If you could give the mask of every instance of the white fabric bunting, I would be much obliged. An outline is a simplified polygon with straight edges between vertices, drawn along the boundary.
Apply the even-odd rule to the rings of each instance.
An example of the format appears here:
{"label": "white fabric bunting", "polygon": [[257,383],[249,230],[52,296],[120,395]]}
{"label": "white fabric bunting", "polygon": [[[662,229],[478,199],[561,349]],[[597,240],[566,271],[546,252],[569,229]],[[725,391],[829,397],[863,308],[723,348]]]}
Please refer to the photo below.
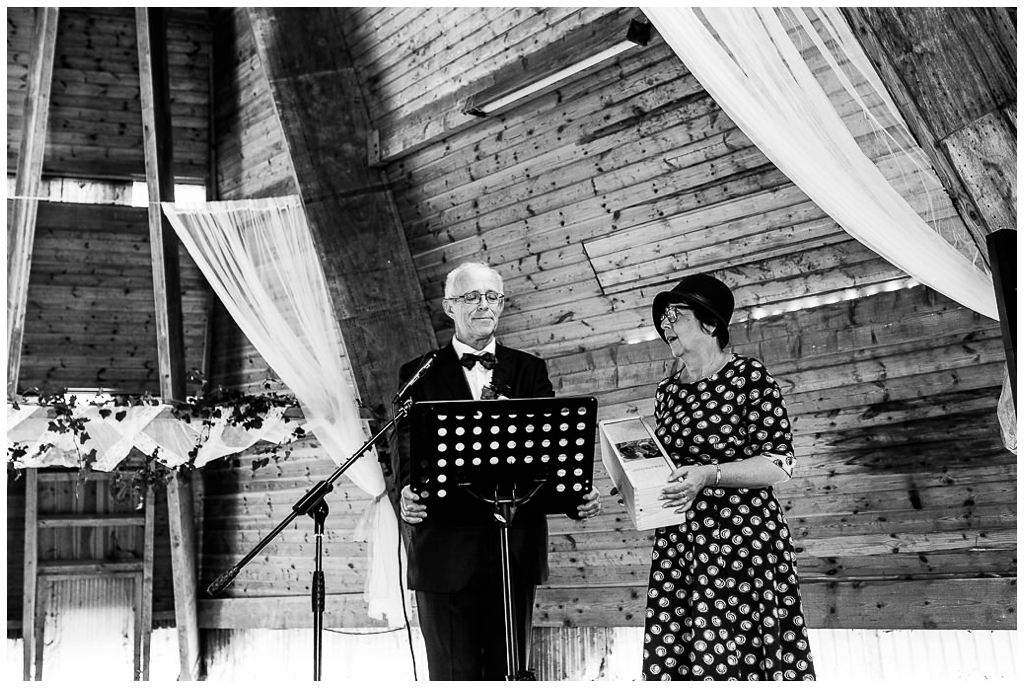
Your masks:
{"label": "white fabric bunting", "polygon": [[8,405],[7,426],[7,441],[9,450],[15,444],[25,447],[25,455],[13,464],[17,468],[54,466],[80,468],[82,458],[96,451],[91,468],[98,471],[114,471],[134,449],[150,457],[155,453],[161,463],[173,468],[186,464],[190,453],[196,446],[200,447],[194,466],[201,467],[212,461],[245,450],[261,441],[279,444],[289,439],[298,423],[284,421],[282,409],[274,409],[268,414],[260,428],[248,429],[229,425],[226,413],[206,428],[200,418],[193,418],[187,422],[175,417],[170,406],[163,404],[108,408],[83,402],[74,409],[74,418],[83,420],[83,432],[89,437],[83,442],[73,434],[49,429],[52,415],[49,407],[29,404]]}

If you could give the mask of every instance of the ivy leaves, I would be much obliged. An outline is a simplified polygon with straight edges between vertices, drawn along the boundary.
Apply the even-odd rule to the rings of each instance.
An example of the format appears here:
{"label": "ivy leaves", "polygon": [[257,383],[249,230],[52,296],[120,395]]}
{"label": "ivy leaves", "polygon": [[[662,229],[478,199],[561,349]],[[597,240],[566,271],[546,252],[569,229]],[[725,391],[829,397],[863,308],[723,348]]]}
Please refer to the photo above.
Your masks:
{"label": "ivy leaves", "polygon": [[[77,394],[68,394],[66,390],[58,392],[44,392],[34,389],[10,401],[13,408],[20,409],[20,404],[27,403],[48,408],[50,417],[46,427],[51,433],[72,435],[79,457],[79,472],[84,477],[92,469],[97,457],[95,448],[83,452],[83,446],[91,439],[87,429],[88,418],[80,412],[83,406],[96,407],[96,415],[105,420],[124,422],[131,408],[143,405],[157,406],[167,404],[174,419],[194,426],[193,420],[199,420],[199,437],[188,453],[188,461],[183,465],[172,467],[158,461],[158,448],[150,455],[143,455],[137,450],[115,470],[110,485],[112,496],[120,500],[130,500],[140,509],[147,488],[179,471],[193,470],[197,456],[218,422],[250,430],[262,429],[267,416],[280,412],[285,422],[289,422],[288,411],[298,411],[299,404],[293,395],[269,390],[270,383],[265,384],[263,393],[255,394],[219,387],[212,389],[204,381],[199,393],[182,401],[166,402],[149,394],[135,395],[98,395],[81,404]],[[20,473],[17,464],[30,458],[28,446],[18,443],[8,443],[8,471],[16,478]],[[272,444],[268,451],[252,461],[254,471],[291,454],[291,447]],[[297,424],[286,443],[302,438],[307,433]],[[48,443],[39,446],[37,456],[41,456],[55,446]]]}

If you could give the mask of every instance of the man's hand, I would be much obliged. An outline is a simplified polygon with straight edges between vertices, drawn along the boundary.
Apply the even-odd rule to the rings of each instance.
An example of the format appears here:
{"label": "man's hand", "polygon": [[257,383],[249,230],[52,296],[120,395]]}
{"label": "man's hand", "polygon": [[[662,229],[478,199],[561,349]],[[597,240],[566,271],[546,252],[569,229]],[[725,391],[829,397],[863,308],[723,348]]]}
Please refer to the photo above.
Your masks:
{"label": "man's hand", "polygon": [[427,517],[427,510],[426,506],[419,503],[420,497],[407,485],[401,489],[400,510],[402,519],[408,524],[413,525],[420,523]]}
{"label": "man's hand", "polygon": [[595,488],[583,498],[586,500],[578,508],[579,518],[588,519],[598,515],[601,511],[600,495],[599,491]]}

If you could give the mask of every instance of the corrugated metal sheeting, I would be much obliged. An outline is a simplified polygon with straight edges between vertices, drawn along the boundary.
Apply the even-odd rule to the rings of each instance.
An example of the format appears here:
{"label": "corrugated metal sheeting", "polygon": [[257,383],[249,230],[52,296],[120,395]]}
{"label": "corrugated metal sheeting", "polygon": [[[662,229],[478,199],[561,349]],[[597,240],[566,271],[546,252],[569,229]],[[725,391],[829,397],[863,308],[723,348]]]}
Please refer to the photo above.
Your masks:
{"label": "corrugated metal sheeting", "polygon": [[[289,682],[313,680],[313,629],[258,630],[237,629],[205,631],[204,653],[207,663],[207,680],[233,680],[258,677],[261,682]],[[410,650],[409,635],[405,629],[383,632],[367,629],[362,631],[347,629],[344,633],[325,630],[323,641],[322,679],[326,681],[350,680],[357,681],[356,685],[371,685],[375,682],[408,681],[417,675],[422,681],[427,679],[426,659],[418,627],[412,630],[412,646],[415,652],[415,661]]]}
{"label": "corrugated metal sheeting", "polygon": [[[39,597],[40,619],[43,625],[42,648],[42,680],[75,682],[84,681],[131,681],[133,677],[134,582],[131,578],[123,577],[89,578],[44,578],[40,580]],[[22,663],[16,660],[15,664],[20,670]]]}
{"label": "corrugated metal sheeting", "polygon": [[899,630],[889,631],[829,629],[810,632],[819,679],[856,679],[921,682],[927,680],[1011,680],[1016,678],[1017,631],[917,630]]}
{"label": "corrugated metal sheeting", "polygon": [[[904,681],[990,680],[1015,681],[1017,631],[885,630],[811,630],[811,639],[819,680],[869,680]],[[630,681],[639,679],[643,628],[607,628],[536,629],[531,663],[540,680]],[[207,661],[207,680],[293,681],[312,679],[312,633],[310,629],[206,631],[204,649]],[[47,648],[43,680],[63,678],[88,679],[89,667],[97,667],[97,678],[131,680],[131,612],[121,609],[98,615],[87,621],[62,618],[57,642]],[[384,677],[396,681],[426,680],[426,663],[418,627],[412,629],[415,670],[407,631],[339,633],[327,631],[324,638],[323,679],[377,681]],[[176,634],[173,628],[154,631],[151,680],[175,680],[178,671]],[[7,640],[7,679],[21,681],[21,640]],[[83,607],[65,595],[64,615]],[[117,593],[112,590],[104,595],[108,600]]]}
{"label": "corrugated metal sheeting", "polygon": [[[907,680],[917,682],[928,679],[967,679],[978,680],[1013,679],[1016,675],[1016,632],[997,631],[921,630],[909,631],[810,629],[811,641],[819,680]],[[643,627],[610,629],[590,628],[564,629],[536,629],[532,664],[540,678],[547,680],[630,680],[640,677]]]}

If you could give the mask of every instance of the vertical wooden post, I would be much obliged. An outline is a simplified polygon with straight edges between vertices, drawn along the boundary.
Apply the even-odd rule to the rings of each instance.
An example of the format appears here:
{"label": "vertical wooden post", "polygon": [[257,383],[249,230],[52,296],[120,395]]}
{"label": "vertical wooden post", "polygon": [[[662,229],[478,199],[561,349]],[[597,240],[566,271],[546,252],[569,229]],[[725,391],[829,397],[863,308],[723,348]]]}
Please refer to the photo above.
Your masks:
{"label": "vertical wooden post", "polygon": [[[149,220],[158,344],[158,355],[161,396],[165,399],[185,399],[185,368],[178,247],[176,235],[162,214],[160,202],[173,200],[172,155],[173,151],[168,77],[166,15],[163,9],[136,8],[136,18],[147,185],[149,193]],[[191,484],[191,479],[176,473],[167,486],[176,621],[181,666],[179,680],[197,679],[200,669],[198,620],[196,595],[197,575]]]}
{"label": "vertical wooden post", "polygon": [[151,646],[152,611],[153,589],[153,577],[155,541],[155,492],[153,486],[149,485],[146,490],[145,499],[145,526],[143,548],[143,570],[141,590],[141,630],[139,628],[141,675],[138,680],[149,681]]}
{"label": "vertical wooden post", "polygon": [[38,590],[38,470],[33,467],[25,470],[26,481],[25,504],[24,547],[23,614],[22,625],[24,660],[23,669],[23,679],[27,681],[36,679],[36,651],[41,639],[36,637],[36,609]]}
{"label": "vertical wooden post", "polygon": [[38,205],[38,198],[45,148],[59,10],[55,8],[36,8],[34,35],[31,49],[26,98],[24,108],[24,124],[17,165],[15,187],[15,197],[9,207],[8,224],[7,283],[8,353],[7,393],[9,399],[17,392],[31,262]]}

